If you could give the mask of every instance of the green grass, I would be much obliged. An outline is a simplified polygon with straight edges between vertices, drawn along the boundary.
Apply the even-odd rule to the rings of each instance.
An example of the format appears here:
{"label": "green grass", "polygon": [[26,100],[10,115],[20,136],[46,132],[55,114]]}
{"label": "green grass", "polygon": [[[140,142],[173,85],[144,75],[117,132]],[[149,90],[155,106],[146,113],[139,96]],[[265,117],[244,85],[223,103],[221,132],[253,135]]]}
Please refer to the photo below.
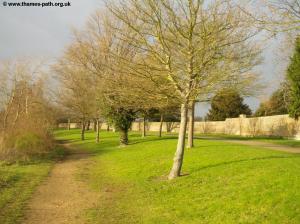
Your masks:
{"label": "green grass", "polygon": [[183,169],[184,176],[172,181],[167,181],[166,176],[170,169],[176,144],[176,137],[168,136],[161,139],[152,135],[142,139],[135,133],[130,135],[131,144],[125,148],[118,148],[118,134],[101,132],[101,143],[97,145],[94,141],[94,135],[91,131],[87,135],[87,141],[83,142],[79,141],[80,135],[78,130],[70,131],[56,131],[57,139],[70,139],[74,146],[93,152],[95,162],[91,163],[88,168],[82,170],[80,174],[83,180],[87,181],[93,189],[102,195],[98,205],[88,211],[86,215],[90,223],[121,224],[132,224],[136,223],[151,224],[162,224],[237,223],[300,223],[300,159],[299,155],[268,150],[218,141],[204,140],[196,140],[194,149],[186,151]]}
{"label": "green grass", "polygon": [[41,182],[48,174],[53,164],[53,160],[58,158],[64,156],[64,152],[62,148],[57,147],[54,151],[47,155],[47,158],[39,159],[35,159],[29,162],[23,163],[17,163],[9,165],[4,163],[0,163],[0,224],[13,224],[21,222],[22,217],[26,206],[26,203],[36,188]]}

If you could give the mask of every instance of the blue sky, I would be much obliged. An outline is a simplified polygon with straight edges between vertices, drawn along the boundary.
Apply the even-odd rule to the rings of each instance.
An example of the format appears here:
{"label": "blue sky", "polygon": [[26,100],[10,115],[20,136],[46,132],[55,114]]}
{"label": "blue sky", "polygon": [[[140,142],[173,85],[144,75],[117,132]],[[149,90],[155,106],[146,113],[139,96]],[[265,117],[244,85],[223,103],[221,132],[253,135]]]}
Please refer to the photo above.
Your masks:
{"label": "blue sky", "polygon": [[[97,8],[101,7],[101,0],[81,0],[71,1],[71,7],[60,8],[56,7],[43,8],[37,7],[5,7],[1,5],[4,0],[0,0],[0,60],[7,59],[11,59],[27,57],[36,57],[54,60],[60,56],[63,52],[64,47],[72,41],[72,37],[71,33],[72,27],[78,28],[83,27],[88,18]],[[279,51],[280,39],[275,39],[266,43],[263,55],[265,60],[256,70],[262,74],[262,78],[261,82],[267,86],[266,91],[259,96],[246,99],[246,104],[247,102],[254,111],[256,109],[261,99],[265,99],[271,92],[277,88],[284,73],[286,62],[279,59],[276,55]],[[196,114],[201,116],[205,114],[209,106],[207,105],[197,105]],[[21,0],[5,0],[8,2],[21,2]]]}

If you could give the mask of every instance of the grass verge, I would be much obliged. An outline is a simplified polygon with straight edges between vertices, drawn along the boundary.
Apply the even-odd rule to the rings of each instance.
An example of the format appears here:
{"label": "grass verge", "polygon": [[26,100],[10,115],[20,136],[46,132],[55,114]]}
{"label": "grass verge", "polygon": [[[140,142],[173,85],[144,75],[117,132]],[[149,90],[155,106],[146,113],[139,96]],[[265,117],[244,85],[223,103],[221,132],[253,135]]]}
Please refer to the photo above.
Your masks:
{"label": "grass verge", "polygon": [[13,224],[20,223],[24,212],[24,208],[26,207],[26,203],[34,191],[34,190],[48,174],[54,161],[63,157],[64,156],[64,152],[63,148],[57,146],[53,151],[42,158],[35,158],[28,162],[24,163],[18,163],[8,164],[0,162],[0,224]]}

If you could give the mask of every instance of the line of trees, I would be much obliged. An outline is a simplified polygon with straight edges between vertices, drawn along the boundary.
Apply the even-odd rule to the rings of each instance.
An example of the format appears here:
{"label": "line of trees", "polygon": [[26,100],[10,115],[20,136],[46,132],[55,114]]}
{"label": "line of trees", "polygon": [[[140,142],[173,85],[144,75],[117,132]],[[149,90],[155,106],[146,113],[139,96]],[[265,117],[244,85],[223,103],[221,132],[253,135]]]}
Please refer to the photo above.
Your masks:
{"label": "line of trees", "polygon": [[[155,108],[163,114],[168,108],[177,107],[181,108],[180,125],[177,148],[175,153],[173,166],[168,177],[172,179],[180,176],[183,160],[188,117],[192,125],[194,118],[194,106],[196,102],[206,100],[216,93],[217,89],[228,87],[238,90],[254,90],[257,77],[252,71],[253,67],[260,63],[260,50],[253,38],[259,31],[253,27],[252,20],[234,1],[222,0],[214,1],[192,0],[194,1],[180,0],[171,1],[167,0],[128,0],[122,1],[107,2],[105,10],[99,11],[92,16],[84,29],[74,33],[74,41],[66,50],[64,55],[54,67],[57,77],[61,84],[61,91],[59,97],[62,105],[81,120],[83,133],[85,121],[92,118],[107,120],[120,132],[120,142],[122,146],[128,144],[128,131],[132,122],[137,116],[142,117],[144,121],[149,110]],[[193,126],[190,124],[188,146],[193,147]]]}
{"label": "line of trees", "polygon": [[[223,89],[230,90],[244,112],[250,113],[238,95],[249,96],[254,94],[262,87],[257,83],[258,75],[252,71],[261,61],[260,54],[261,50],[256,37],[263,29],[273,33],[298,29],[298,1],[263,1],[271,13],[256,18],[247,7],[234,0],[118,0],[106,2],[106,7],[92,15],[83,29],[74,31],[73,40],[66,48],[63,55],[52,68],[58,83],[56,100],[61,107],[61,112],[68,120],[73,119],[80,120],[82,125],[81,139],[85,140],[85,131],[90,128],[90,120],[94,121],[96,133],[96,142],[100,141],[100,125],[105,120],[120,133],[120,145],[125,146],[129,143],[128,132],[133,121],[137,118],[143,119],[143,136],[146,136],[145,123],[152,110],[159,110],[161,125],[167,113],[180,110],[180,129],[172,167],[168,176],[169,180],[180,176],[184,157],[186,135],[188,131],[188,147],[193,148],[193,137],[194,111],[196,102],[208,102]],[[45,88],[41,79],[32,79],[34,73],[29,66],[19,65],[14,67],[10,66],[3,66],[0,74],[1,96],[0,112],[2,141],[13,145],[5,148],[17,148],[16,140],[10,141],[8,137],[28,132],[17,127],[25,127],[45,142],[52,124],[50,113],[54,107],[45,96]],[[299,100],[298,50],[297,46],[288,74],[291,104],[289,110],[296,119],[299,115]],[[38,129],[36,124],[43,125],[43,129]],[[215,109],[219,109],[220,101]],[[4,135],[9,131],[12,135]],[[13,77],[9,82],[7,77]]]}

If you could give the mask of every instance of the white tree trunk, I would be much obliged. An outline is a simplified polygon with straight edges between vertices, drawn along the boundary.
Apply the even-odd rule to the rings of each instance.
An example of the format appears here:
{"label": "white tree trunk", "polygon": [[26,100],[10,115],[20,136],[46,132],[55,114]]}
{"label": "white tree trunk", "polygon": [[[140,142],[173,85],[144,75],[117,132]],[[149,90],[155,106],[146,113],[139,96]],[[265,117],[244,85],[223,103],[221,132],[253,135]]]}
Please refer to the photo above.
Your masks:
{"label": "white tree trunk", "polygon": [[68,121],[68,125],[67,129],[70,130],[70,124],[71,122],[69,118]]}
{"label": "white tree trunk", "polygon": [[84,141],[85,139],[85,133],[86,125],[85,120],[82,120],[81,136],[81,140]]}
{"label": "white tree trunk", "polygon": [[143,123],[142,136],[143,138],[146,137],[146,119],[144,115],[143,119]]}
{"label": "white tree trunk", "polygon": [[25,112],[27,116],[28,114],[28,101],[29,97],[27,96],[26,95],[25,104]]}
{"label": "white tree trunk", "polygon": [[191,104],[191,107],[189,113],[189,118],[188,135],[188,141],[187,148],[193,148],[194,146],[194,115],[195,107],[195,103],[194,100]]}
{"label": "white tree trunk", "polygon": [[163,121],[163,114],[161,114],[160,122],[159,133],[159,137],[162,137],[162,133]]}
{"label": "white tree trunk", "polygon": [[180,174],[183,162],[184,152],[185,144],[185,140],[187,124],[187,119],[188,107],[187,103],[185,103],[181,105],[181,115],[180,128],[178,138],[177,148],[175,154],[173,162],[173,166],[170,173],[168,177],[168,179],[173,179],[179,176],[180,176]]}
{"label": "white tree trunk", "polygon": [[94,119],[93,122],[93,131],[96,132],[97,132],[97,119]]}

